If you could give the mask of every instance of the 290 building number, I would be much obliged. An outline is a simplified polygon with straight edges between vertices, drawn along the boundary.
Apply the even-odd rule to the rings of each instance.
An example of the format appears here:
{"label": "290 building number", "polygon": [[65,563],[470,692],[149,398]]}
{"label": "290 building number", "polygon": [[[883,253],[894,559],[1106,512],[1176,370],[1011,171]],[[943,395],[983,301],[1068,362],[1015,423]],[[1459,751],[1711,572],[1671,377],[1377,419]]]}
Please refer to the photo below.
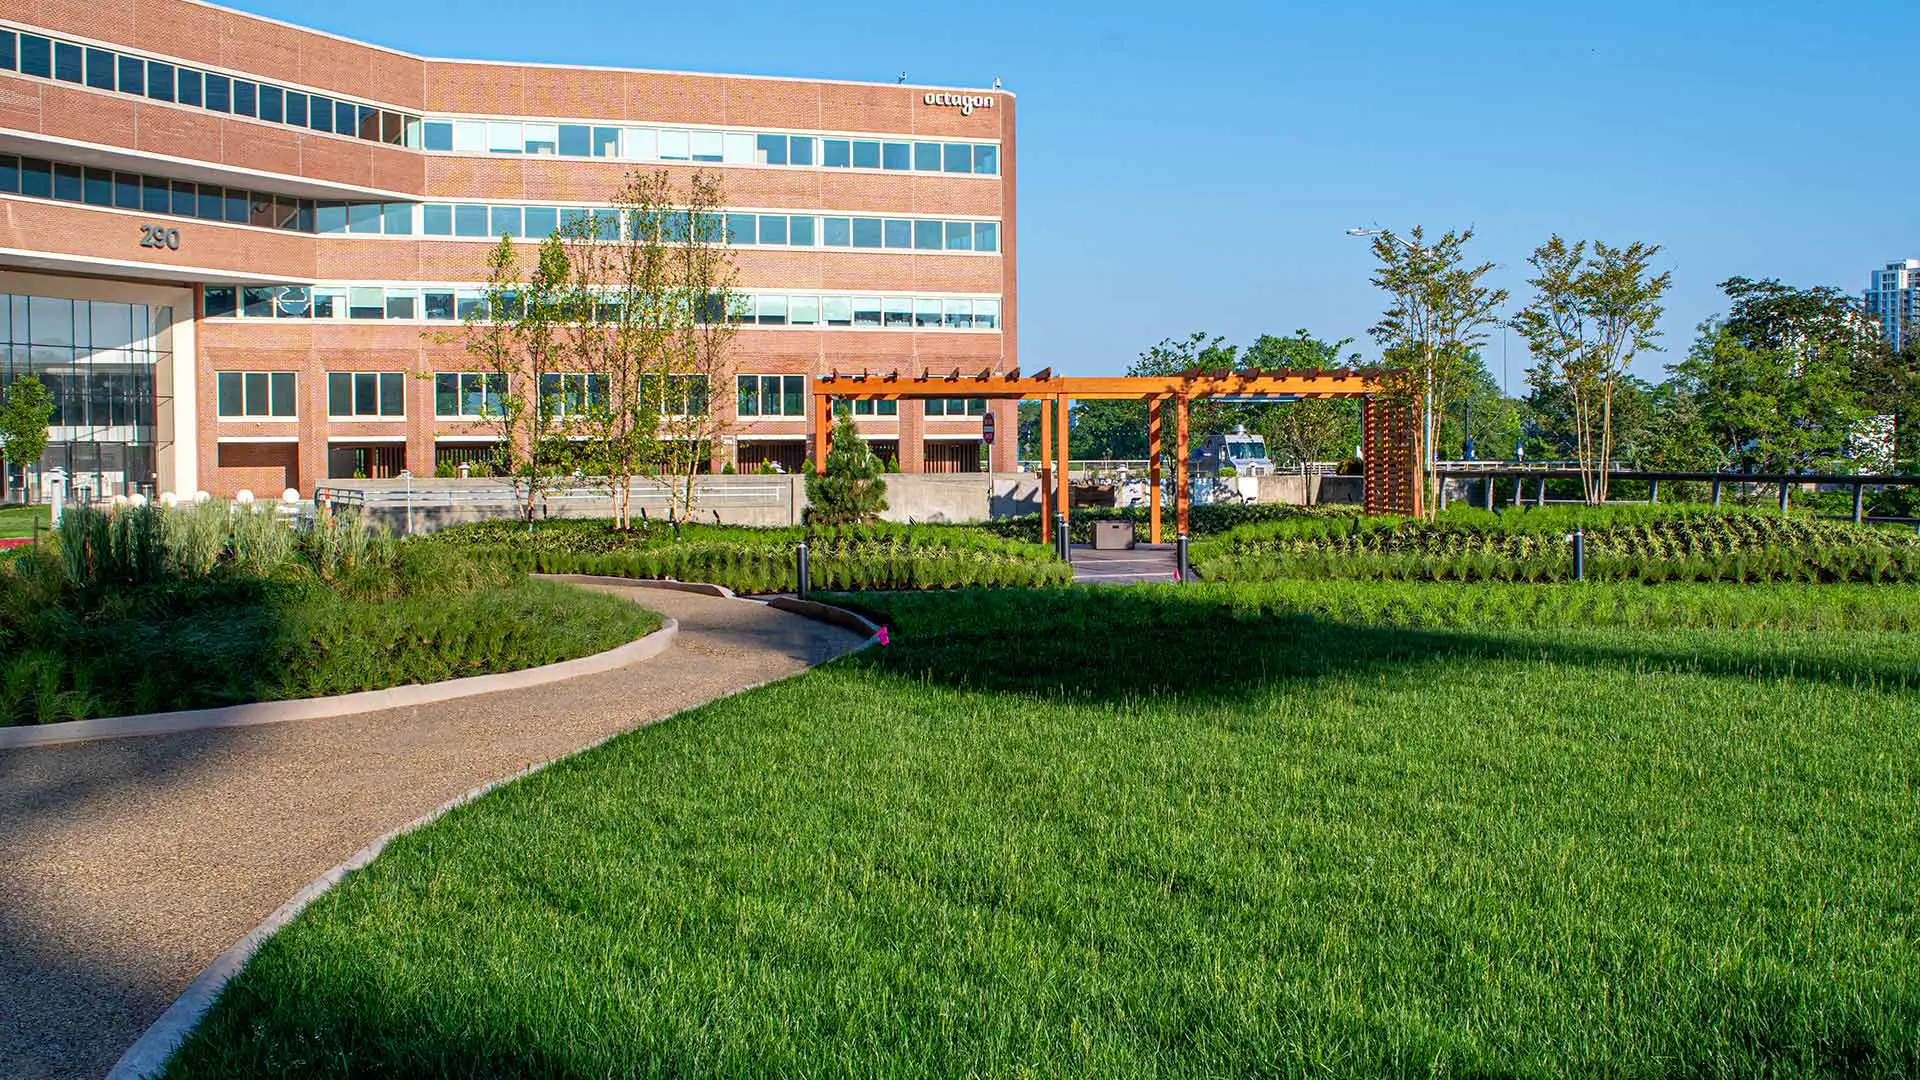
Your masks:
{"label": "290 building number", "polygon": [[177,228],[152,225],[141,225],[140,247],[179,251],[181,242],[180,233]]}

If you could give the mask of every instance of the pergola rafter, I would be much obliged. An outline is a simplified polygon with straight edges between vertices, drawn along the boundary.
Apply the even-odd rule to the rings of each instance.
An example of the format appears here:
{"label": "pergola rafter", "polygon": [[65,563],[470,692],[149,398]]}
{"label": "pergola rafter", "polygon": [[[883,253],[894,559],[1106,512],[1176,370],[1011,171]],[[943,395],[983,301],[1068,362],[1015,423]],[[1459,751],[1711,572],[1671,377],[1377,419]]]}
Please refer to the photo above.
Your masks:
{"label": "pergola rafter", "polygon": [[[830,437],[832,400],[922,400],[955,397],[1041,401],[1041,479],[1043,506],[1051,503],[1064,522],[1069,512],[1068,485],[1062,476],[1057,483],[1052,463],[1057,452],[1063,474],[1068,460],[1068,409],[1072,400],[1145,400],[1148,404],[1150,492],[1150,542],[1161,543],[1161,466],[1164,405],[1173,402],[1176,449],[1175,502],[1177,531],[1189,532],[1189,404],[1195,399],[1221,397],[1281,400],[1362,397],[1366,454],[1366,511],[1418,513],[1419,499],[1415,468],[1418,453],[1408,408],[1383,399],[1386,389],[1381,369],[1360,369],[1190,372],[1172,376],[1075,377],[1055,376],[1049,367],[1027,376],[1017,369],[1002,372],[953,369],[909,375],[835,372],[814,379],[814,468],[824,470]],[[1052,520],[1042,509],[1042,539],[1052,539]]]}

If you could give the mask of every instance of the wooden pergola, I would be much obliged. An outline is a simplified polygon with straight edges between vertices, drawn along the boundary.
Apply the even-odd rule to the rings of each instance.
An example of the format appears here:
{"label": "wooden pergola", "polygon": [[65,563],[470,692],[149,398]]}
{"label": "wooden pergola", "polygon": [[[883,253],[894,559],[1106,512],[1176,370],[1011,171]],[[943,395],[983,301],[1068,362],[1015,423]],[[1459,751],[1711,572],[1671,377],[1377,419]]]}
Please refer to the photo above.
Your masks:
{"label": "wooden pergola", "polygon": [[1072,400],[1145,400],[1148,406],[1149,542],[1162,543],[1162,495],[1163,419],[1167,403],[1173,404],[1175,436],[1175,521],[1178,534],[1189,532],[1189,403],[1199,398],[1222,397],[1285,400],[1344,397],[1361,397],[1365,480],[1364,510],[1369,513],[1419,513],[1417,431],[1408,408],[1384,399],[1385,387],[1377,369],[1291,370],[1252,373],[1192,372],[1177,376],[1059,377],[1047,369],[1025,376],[1017,369],[1003,372],[897,374],[833,373],[813,380],[813,452],[815,470],[824,470],[830,443],[833,400],[923,400],[961,397],[1041,401],[1041,447],[1042,541],[1052,539],[1052,519],[1045,509],[1050,503],[1064,521],[1069,513],[1069,486],[1064,475],[1068,459],[1068,410]]}

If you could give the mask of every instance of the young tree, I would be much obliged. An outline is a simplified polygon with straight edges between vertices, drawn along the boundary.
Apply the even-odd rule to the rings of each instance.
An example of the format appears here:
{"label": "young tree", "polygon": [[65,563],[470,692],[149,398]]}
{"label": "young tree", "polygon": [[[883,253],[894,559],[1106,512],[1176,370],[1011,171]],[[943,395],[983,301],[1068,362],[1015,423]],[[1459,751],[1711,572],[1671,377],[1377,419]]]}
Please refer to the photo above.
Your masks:
{"label": "young tree", "polygon": [[1874,414],[1885,417],[1891,429],[1892,457],[1891,467],[1894,472],[1920,472],[1920,326],[1908,326],[1901,335],[1901,347],[1896,350],[1883,345],[1867,352],[1856,365],[1856,380],[1866,406]]}
{"label": "young tree", "polygon": [[1464,248],[1474,235],[1471,229],[1448,232],[1429,244],[1421,227],[1415,226],[1406,239],[1384,230],[1374,236],[1372,250],[1379,264],[1371,282],[1388,293],[1393,302],[1370,332],[1382,346],[1390,395],[1415,409],[1424,493],[1422,504],[1429,516],[1437,511],[1434,445],[1438,419],[1465,384],[1474,366],[1474,349],[1485,340],[1485,329],[1497,320],[1497,309],[1508,300],[1508,292],[1480,284],[1495,264],[1466,265]]}
{"label": "young tree", "polygon": [[805,483],[810,505],[806,517],[808,524],[833,526],[872,523],[887,508],[882,464],[861,438],[850,414],[843,414],[835,421],[824,473],[808,474]]}
{"label": "young tree", "polygon": [[1527,342],[1537,362],[1528,377],[1537,390],[1560,390],[1570,410],[1573,441],[1588,504],[1605,503],[1614,454],[1616,397],[1638,353],[1655,349],[1663,297],[1671,282],[1671,273],[1651,274],[1650,262],[1661,248],[1639,242],[1616,248],[1600,241],[1567,243],[1557,234],[1534,250],[1528,261],[1536,275],[1528,280],[1536,296],[1511,324]]}
{"label": "young tree", "polygon": [[467,353],[479,364],[485,387],[480,423],[498,435],[492,454],[492,472],[512,483],[523,519],[531,525],[541,497],[570,467],[571,451],[566,437],[570,416],[564,400],[569,389],[561,378],[569,360],[561,333],[572,314],[568,253],[558,236],[542,241],[532,273],[524,275],[512,239],[504,236],[489,255],[484,302],[468,314],[462,333]]}
{"label": "young tree", "polygon": [[[1069,452],[1077,459],[1143,459],[1148,453],[1147,406],[1144,401],[1112,400],[1088,400],[1074,403]],[[1181,375],[1193,371],[1221,371],[1233,369],[1238,349],[1217,335],[1198,330],[1182,338],[1166,338],[1144,350],[1125,372],[1128,376]],[[1202,400],[1194,402],[1189,413],[1191,438],[1196,442],[1229,427],[1220,404]],[[1165,445],[1168,453],[1172,450],[1170,438]]]}
{"label": "young tree", "polygon": [[[696,476],[711,463],[720,420],[710,401],[716,389],[730,394],[733,378],[730,347],[737,330],[733,320],[736,271],[723,226],[724,193],[717,177],[698,170],[689,179],[678,200],[684,219],[669,215],[672,260],[668,270],[669,292],[674,298],[663,359],[652,371],[644,373],[661,422],[656,443],[658,453],[648,461],[647,475],[667,484],[674,520],[682,520],[691,512]],[[683,219],[686,226],[683,239],[679,226]]]}
{"label": "young tree", "polygon": [[54,411],[54,400],[39,379],[29,374],[15,377],[7,386],[0,402],[0,458],[22,466],[23,486],[27,501],[31,501],[33,488],[27,477],[27,472],[45,451],[49,440],[48,426]]}
{"label": "young tree", "polygon": [[1862,314],[1855,298],[1829,287],[1797,289],[1772,280],[1733,278],[1720,285],[1733,303],[1725,319],[1706,323],[1686,360],[1670,367],[1676,392],[1689,396],[1697,413],[1697,423],[1722,466],[1765,471],[1806,472],[1843,464],[1848,439],[1865,414],[1855,370],[1880,347],[1874,324]]}
{"label": "young tree", "polygon": [[[1342,457],[1353,452],[1360,440],[1360,404],[1356,398],[1314,399],[1309,398],[1289,403],[1240,405],[1245,417],[1239,421],[1265,438],[1273,461],[1297,464]],[[1348,351],[1352,338],[1331,342],[1315,337],[1303,327],[1291,336],[1261,335],[1239,353],[1239,368],[1248,372],[1327,369],[1356,366],[1360,358],[1357,352]]]}

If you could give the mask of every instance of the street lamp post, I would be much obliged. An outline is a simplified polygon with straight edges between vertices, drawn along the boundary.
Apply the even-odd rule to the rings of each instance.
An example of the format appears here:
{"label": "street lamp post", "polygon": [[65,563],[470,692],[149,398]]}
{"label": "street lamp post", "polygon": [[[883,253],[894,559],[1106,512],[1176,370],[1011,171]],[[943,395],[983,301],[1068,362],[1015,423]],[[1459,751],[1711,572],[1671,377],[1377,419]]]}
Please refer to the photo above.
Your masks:
{"label": "street lamp post", "polygon": [[[1427,368],[1427,398],[1421,407],[1421,456],[1428,474],[1434,469],[1434,360],[1432,356],[1432,344],[1421,342],[1422,360]],[[1380,237],[1390,244],[1400,244],[1410,255],[1418,249],[1393,233],[1392,229],[1347,229],[1348,236]]]}
{"label": "street lamp post", "polygon": [[[1423,453],[1425,465],[1430,471],[1436,459],[1433,438],[1433,380],[1431,346],[1422,341],[1425,383],[1425,390],[1422,414]],[[1388,229],[1355,227],[1346,229],[1346,235],[1365,238],[1383,238],[1411,253],[1417,250],[1411,243],[1399,237]]]}

